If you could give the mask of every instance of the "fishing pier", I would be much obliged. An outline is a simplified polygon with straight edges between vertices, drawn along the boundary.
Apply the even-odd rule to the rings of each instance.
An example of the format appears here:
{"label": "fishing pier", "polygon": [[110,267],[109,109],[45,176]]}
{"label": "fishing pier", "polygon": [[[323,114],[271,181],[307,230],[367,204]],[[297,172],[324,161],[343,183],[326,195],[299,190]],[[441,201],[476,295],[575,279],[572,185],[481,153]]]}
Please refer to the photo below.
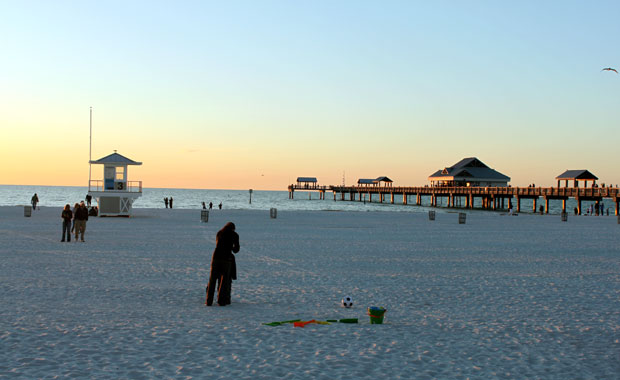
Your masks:
{"label": "fishing pier", "polygon": [[[389,203],[394,204],[398,197],[404,206],[411,203],[412,199],[417,206],[423,205],[423,197],[428,200],[424,203],[433,207],[446,203],[447,207],[458,208],[477,208],[493,210],[504,210],[516,206],[516,212],[521,212],[521,199],[531,199],[536,213],[538,200],[544,202],[544,212],[549,213],[549,201],[554,200],[562,200],[562,211],[566,213],[566,203],[569,198],[576,199],[578,215],[582,213],[581,201],[600,201],[604,199],[611,199],[615,204],[615,214],[619,215],[620,201],[620,189],[616,187],[598,187],[586,188],[564,187],[469,187],[465,186],[445,187],[424,186],[420,187],[364,186],[319,186],[315,184],[293,184],[288,187],[289,199],[294,199],[295,191],[310,191],[319,193],[319,199],[324,200],[326,192],[332,192],[334,200],[348,201]],[[444,197],[447,202],[441,202]]]}

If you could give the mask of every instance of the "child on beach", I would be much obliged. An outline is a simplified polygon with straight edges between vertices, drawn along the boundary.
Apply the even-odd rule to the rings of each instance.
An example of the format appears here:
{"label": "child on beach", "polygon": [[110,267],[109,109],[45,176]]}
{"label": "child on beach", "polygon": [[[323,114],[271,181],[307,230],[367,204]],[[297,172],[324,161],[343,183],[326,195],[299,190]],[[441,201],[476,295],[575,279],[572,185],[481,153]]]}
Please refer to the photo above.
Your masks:
{"label": "child on beach", "polygon": [[71,240],[71,227],[73,215],[69,204],[66,204],[61,214],[61,218],[63,219],[62,230],[62,237],[61,242],[65,242],[65,232],[66,234],[66,238],[69,243]]}

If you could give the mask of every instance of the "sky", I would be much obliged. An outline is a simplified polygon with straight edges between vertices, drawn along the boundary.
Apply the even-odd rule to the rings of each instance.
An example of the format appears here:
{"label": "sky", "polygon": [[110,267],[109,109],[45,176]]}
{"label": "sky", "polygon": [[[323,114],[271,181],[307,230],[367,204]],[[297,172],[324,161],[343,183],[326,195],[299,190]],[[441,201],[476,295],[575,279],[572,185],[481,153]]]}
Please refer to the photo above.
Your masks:
{"label": "sky", "polygon": [[[620,138],[620,75],[600,69],[613,66],[620,71],[620,2],[614,1],[232,1],[0,1],[0,129],[0,184],[88,186],[89,154],[94,160],[116,152],[144,164],[128,170],[129,181],[142,181],[144,187],[170,188],[283,190],[299,176],[315,176],[322,185],[354,184],[358,178],[390,177],[396,186],[428,185],[429,174],[472,156],[511,178],[511,186],[556,185],[555,177],[568,169],[589,169],[605,184],[620,184],[617,155]],[[92,166],[92,179],[103,179],[103,167]],[[89,150],[90,106],[93,112],[92,146]]]}

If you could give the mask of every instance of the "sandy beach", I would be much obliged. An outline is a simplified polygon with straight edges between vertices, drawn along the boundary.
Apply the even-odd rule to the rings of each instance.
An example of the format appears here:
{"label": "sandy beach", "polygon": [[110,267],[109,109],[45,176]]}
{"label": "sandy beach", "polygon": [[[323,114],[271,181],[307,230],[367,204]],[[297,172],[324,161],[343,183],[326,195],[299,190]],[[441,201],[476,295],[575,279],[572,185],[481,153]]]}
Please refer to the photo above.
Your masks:
{"label": "sandy beach", "polygon": [[[434,222],[421,212],[361,212],[283,211],[270,220],[268,210],[212,210],[208,223],[200,223],[200,210],[135,209],[133,218],[91,218],[87,224],[86,242],[61,243],[61,208],[42,208],[26,219],[22,207],[0,206],[0,290],[2,302],[0,325],[0,378],[194,379],[211,378],[262,379],[281,377],[295,379],[617,379],[620,372],[620,228],[615,217],[571,217],[563,223],[558,215],[503,215],[498,213],[470,212],[465,225],[459,225],[456,213],[440,212]],[[232,306],[204,306],[205,290],[216,231],[229,221],[236,223],[242,247],[237,256],[239,279],[233,283]],[[303,328],[286,325],[271,327],[262,323],[294,319],[321,320],[358,317],[359,324],[309,325]],[[371,325],[365,308],[378,305],[388,309],[383,325]],[[354,306],[348,310],[339,304],[344,295],[353,296]]]}

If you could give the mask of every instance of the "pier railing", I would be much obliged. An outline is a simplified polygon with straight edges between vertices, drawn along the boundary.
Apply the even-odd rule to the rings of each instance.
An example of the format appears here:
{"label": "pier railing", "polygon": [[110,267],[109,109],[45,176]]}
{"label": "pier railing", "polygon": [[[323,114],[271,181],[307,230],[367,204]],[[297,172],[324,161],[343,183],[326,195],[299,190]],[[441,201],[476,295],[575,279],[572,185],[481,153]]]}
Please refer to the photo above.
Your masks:
{"label": "pier railing", "polygon": [[[137,181],[115,182],[115,189],[105,189],[105,180],[90,180],[89,187],[88,191],[109,192],[121,192],[142,193],[142,181]],[[116,184],[120,184],[118,183],[123,183],[122,188],[116,188]]]}
{"label": "pier railing", "polygon": [[616,187],[575,188],[557,187],[431,187],[427,186],[413,187],[393,187],[389,186],[385,187],[349,186],[329,186],[328,190],[340,193],[382,193],[384,194],[395,193],[431,195],[442,196],[465,196],[469,195],[478,196],[519,197],[562,197],[585,198],[601,198],[608,197],[613,198],[620,197],[620,190]]}

